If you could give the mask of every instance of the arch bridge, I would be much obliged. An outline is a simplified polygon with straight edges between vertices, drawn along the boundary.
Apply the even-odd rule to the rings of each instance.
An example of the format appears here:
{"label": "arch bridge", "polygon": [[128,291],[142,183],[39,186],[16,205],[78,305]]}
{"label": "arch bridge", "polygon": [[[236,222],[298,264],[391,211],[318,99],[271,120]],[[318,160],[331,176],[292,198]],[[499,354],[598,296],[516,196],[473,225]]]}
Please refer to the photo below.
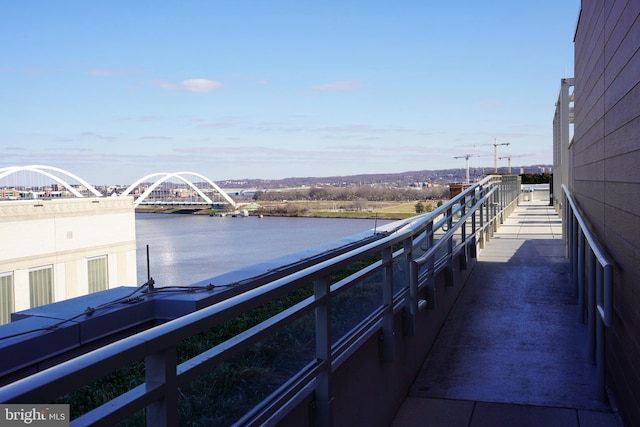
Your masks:
{"label": "arch bridge", "polygon": [[[174,204],[178,205],[191,204],[204,204],[211,205],[216,203],[212,198],[217,192],[223,199],[223,200],[234,208],[238,207],[236,202],[216,184],[205,176],[198,173],[185,171],[181,172],[169,173],[165,172],[149,174],[139,179],[130,185],[121,195],[125,196],[133,193],[136,188],[155,179],[152,184],[145,188],[136,199],[133,207],[137,207],[144,204]],[[202,199],[204,202],[186,202],[184,197],[166,197],[168,192],[159,190],[161,186],[174,178],[180,180],[190,188],[192,193]],[[186,177],[189,176],[195,176],[210,186],[212,191],[200,188],[193,182]],[[156,199],[160,197],[160,202]]]}
{"label": "arch bridge", "polygon": [[[23,172],[30,172],[37,176],[51,179],[64,188],[74,197],[82,197],[86,196],[82,192],[91,194],[98,197],[104,196],[99,191],[86,181],[74,174],[65,170],[59,168],[43,165],[30,165],[26,166],[15,166],[0,168],[0,181],[10,176],[17,176]],[[61,198],[63,191],[53,189],[51,185],[44,185],[36,184],[35,181],[30,183],[21,182],[13,186],[16,192],[21,194],[23,198],[31,198],[43,196],[51,197],[52,193],[56,193]],[[68,181],[71,179],[80,184],[74,185]],[[16,194],[11,198],[18,198]]]}
{"label": "arch bridge", "polygon": [[[143,205],[211,205],[216,204],[216,192],[221,198],[223,203],[227,203],[235,209],[239,206],[231,197],[216,184],[204,175],[194,172],[182,171],[184,172],[162,172],[149,174],[130,184],[120,196],[132,195],[135,199],[134,208]],[[103,197],[107,192],[101,192],[82,178],[70,172],[60,168],[43,165],[30,165],[26,166],[13,166],[0,168],[0,190],[4,189],[4,193],[0,193],[0,198],[18,199],[23,198],[35,198],[82,197],[88,196]],[[172,186],[169,180],[177,180],[181,181],[180,187],[176,185]],[[14,177],[14,182],[8,183],[10,177]],[[31,177],[25,178],[25,173],[30,173]]]}

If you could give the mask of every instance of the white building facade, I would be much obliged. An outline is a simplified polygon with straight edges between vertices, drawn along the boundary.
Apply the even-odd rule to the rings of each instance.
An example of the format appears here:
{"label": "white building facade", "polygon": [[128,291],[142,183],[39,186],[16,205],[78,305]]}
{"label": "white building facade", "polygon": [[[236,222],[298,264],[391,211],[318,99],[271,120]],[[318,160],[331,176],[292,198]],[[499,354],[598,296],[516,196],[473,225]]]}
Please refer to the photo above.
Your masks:
{"label": "white building facade", "polygon": [[134,202],[132,197],[82,198],[65,199],[37,199],[14,201],[0,201],[0,325],[9,322],[11,313],[107,289],[125,285],[136,286],[136,251]]}

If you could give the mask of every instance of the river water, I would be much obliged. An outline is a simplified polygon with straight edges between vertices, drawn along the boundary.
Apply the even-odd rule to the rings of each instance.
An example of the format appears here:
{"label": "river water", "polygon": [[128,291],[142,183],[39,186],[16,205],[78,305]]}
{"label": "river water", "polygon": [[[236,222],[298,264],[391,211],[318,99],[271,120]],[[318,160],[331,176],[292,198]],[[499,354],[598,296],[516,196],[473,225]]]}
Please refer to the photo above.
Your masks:
{"label": "river water", "polygon": [[260,218],[252,216],[247,218],[213,217],[202,215],[140,214],[136,216],[137,256],[137,276],[139,285],[147,281],[147,245],[149,246],[150,274],[157,286],[184,286],[253,264],[325,244],[339,239],[366,231],[390,221],[367,219],[305,218],[291,217],[268,217]]}

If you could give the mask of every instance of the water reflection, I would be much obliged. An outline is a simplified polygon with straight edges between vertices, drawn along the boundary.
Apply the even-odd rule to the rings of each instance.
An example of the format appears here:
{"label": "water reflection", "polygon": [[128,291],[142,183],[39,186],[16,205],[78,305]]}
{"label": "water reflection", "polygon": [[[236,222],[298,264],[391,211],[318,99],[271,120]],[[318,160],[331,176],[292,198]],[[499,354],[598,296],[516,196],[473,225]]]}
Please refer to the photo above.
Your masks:
{"label": "water reflection", "polygon": [[[158,286],[175,286],[186,285],[260,262],[321,245],[375,228],[375,219],[299,218],[275,217],[222,218],[198,215],[145,214],[136,216],[138,285],[147,281],[146,246],[149,245],[150,273]],[[378,225],[389,221],[378,220]]]}

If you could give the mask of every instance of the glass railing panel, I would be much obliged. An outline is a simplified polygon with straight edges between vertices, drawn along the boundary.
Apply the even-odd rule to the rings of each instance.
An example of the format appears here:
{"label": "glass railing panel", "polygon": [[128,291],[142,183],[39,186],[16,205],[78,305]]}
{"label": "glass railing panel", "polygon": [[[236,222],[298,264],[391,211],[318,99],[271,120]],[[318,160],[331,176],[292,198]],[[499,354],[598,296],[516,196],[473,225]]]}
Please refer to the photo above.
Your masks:
{"label": "glass railing panel", "polygon": [[332,344],[334,344],[346,335],[367,317],[382,306],[383,284],[383,271],[378,271],[340,294],[332,297],[331,304],[331,324]]}
{"label": "glass railing panel", "polygon": [[228,426],[233,424],[315,359],[315,339],[314,314],[310,313],[282,328],[275,333],[260,341],[241,354],[222,363],[179,388],[178,393],[179,402],[178,409],[179,425],[216,426]]}
{"label": "glass railing panel", "polygon": [[[145,379],[145,369],[143,361],[139,361],[123,367],[97,380],[83,386],[78,389],[57,398],[51,403],[58,404],[69,404],[71,422],[75,419],[138,386],[144,383]],[[140,425],[139,422],[143,418],[140,413],[121,425]]]}
{"label": "glass railing panel", "polygon": [[404,290],[408,281],[408,276],[406,256],[403,255],[394,259],[393,264],[393,294],[396,295]]}

